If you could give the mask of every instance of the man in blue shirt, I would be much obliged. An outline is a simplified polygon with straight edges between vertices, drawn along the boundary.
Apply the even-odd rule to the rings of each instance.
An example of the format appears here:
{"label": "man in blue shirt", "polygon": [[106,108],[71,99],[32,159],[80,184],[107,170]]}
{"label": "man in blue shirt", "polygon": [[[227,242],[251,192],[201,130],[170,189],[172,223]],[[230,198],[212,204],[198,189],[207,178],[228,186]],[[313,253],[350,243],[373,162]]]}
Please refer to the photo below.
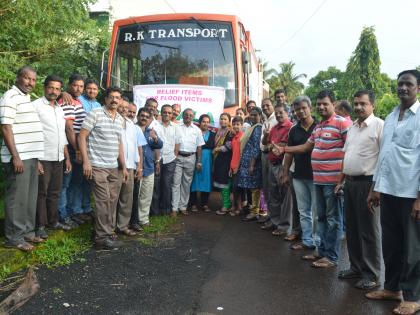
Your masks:
{"label": "man in blue shirt", "polygon": [[143,146],[143,171],[142,178],[140,183],[139,200],[138,208],[140,225],[145,226],[149,225],[149,213],[152,200],[154,184],[155,163],[159,163],[159,160],[155,160],[155,150],[160,150],[163,146],[163,142],[158,136],[155,130],[150,125],[154,118],[153,112],[145,107],[139,109],[137,120],[138,118],[138,123],[146,139],[147,144]]}
{"label": "man in blue shirt", "polygon": [[82,104],[84,109],[87,114],[93,109],[102,107],[101,106],[101,105],[97,100],[99,89],[97,82],[93,79],[88,79],[85,81],[84,88],[84,94],[79,97],[79,100]]}
{"label": "man in blue shirt", "polygon": [[416,97],[420,90],[420,72],[416,70],[409,70],[399,73],[397,90],[401,103],[388,116],[385,121],[377,166],[373,179],[374,184],[368,198],[369,208],[373,211],[380,211],[374,207],[381,204],[382,248],[385,267],[385,277],[384,290],[373,291],[366,295],[369,299],[382,300],[402,300],[401,304],[394,310],[394,314],[413,314],[420,310],[420,192],[420,104]]}

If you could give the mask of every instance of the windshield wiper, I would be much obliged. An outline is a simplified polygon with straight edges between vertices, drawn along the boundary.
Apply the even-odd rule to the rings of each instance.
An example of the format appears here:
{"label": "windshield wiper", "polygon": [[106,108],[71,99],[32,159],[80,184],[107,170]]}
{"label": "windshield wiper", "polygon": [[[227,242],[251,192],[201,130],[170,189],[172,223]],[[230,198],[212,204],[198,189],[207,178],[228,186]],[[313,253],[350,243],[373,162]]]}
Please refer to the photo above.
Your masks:
{"label": "windshield wiper", "polygon": [[[194,17],[190,17],[190,19],[194,21],[198,26],[200,26],[201,29],[203,29],[206,27],[203,24]],[[226,60],[226,59],[222,44],[221,43],[219,36],[217,36],[218,41],[220,49],[221,49],[221,52],[224,59],[225,62]]]}

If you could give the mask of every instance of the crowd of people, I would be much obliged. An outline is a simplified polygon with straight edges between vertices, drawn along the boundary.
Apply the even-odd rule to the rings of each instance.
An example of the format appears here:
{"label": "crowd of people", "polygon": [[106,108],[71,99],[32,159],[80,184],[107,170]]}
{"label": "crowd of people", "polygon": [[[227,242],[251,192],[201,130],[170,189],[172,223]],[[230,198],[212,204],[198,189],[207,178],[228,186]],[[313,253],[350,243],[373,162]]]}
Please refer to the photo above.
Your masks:
{"label": "crowd of people", "polygon": [[[420,107],[417,95],[420,91],[420,72],[416,70],[403,71],[398,76],[397,90],[400,102],[384,121],[374,115],[375,95],[371,90],[362,89],[355,93],[352,102],[336,100],[333,91],[321,90],[316,98],[316,116],[309,96],[298,96],[289,106],[285,91],[276,89],[273,100],[265,98],[259,107],[253,100],[237,110],[234,117],[222,112],[216,132],[210,126],[211,118],[204,114],[194,123],[195,113],[190,107],[181,111],[181,104],[160,106],[152,97],[141,107],[133,103],[116,87],[106,89],[104,106],[97,101],[98,84],[77,74],[71,76],[65,93],[63,80],[53,74],[44,80],[44,96],[31,102],[30,95],[36,83],[36,72],[28,65],[18,70],[15,85],[0,99],[0,120],[4,139],[1,154],[6,182],[5,205],[5,246],[30,251],[47,239],[49,229],[69,230],[89,220],[94,220],[94,242],[96,248],[112,249],[119,247],[118,234],[133,236],[150,224],[149,215],[187,215],[201,210],[219,215],[239,216],[243,222],[257,221],[261,229],[291,242],[290,249],[308,251],[301,257],[315,268],[331,268],[337,266],[343,239],[347,242],[350,267],[337,273],[340,279],[356,279],[355,288],[371,290],[379,286],[382,256],[385,267],[384,289],[371,291],[365,296],[374,300],[397,300],[402,302],[393,312],[397,314],[413,314],[420,310]],[[215,191],[219,192],[223,205],[218,209],[211,209],[208,196]],[[95,210],[91,209],[91,193],[95,201]]]}

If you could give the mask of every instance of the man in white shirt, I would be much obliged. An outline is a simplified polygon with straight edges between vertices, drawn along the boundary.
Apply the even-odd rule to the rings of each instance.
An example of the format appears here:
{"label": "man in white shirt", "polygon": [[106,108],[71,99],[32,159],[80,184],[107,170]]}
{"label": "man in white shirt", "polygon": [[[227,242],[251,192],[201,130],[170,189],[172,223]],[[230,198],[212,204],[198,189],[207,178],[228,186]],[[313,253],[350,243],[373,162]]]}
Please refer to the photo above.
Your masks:
{"label": "man in white shirt", "polygon": [[368,290],[378,286],[381,262],[380,219],[379,209],[372,212],[368,210],[367,200],[372,184],[373,175],[378,158],[384,122],[373,114],[375,97],[373,92],[369,90],[360,90],[354,96],[354,109],[357,119],[349,129],[343,150],[345,153],[342,173],[335,189],[336,194],[344,187],[344,198],[347,246],[351,268],[339,272],[338,277],[342,279],[360,279],[355,283],[356,288]]}
{"label": "man in white shirt", "polygon": [[143,159],[142,146],[147,144],[146,140],[139,126],[135,125],[128,117],[129,102],[124,97],[117,109],[118,113],[122,116],[123,120],[122,140],[126,166],[128,173],[128,178],[126,182],[123,182],[122,170],[119,170],[119,179],[121,182],[121,189],[119,194],[119,198],[117,206],[116,216],[114,221],[117,232],[130,236],[135,235],[138,229],[130,229],[129,224],[132,213],[133,195],[134,181],[139,181],[142,176],[142,167]]}
{"label": "man in white shirt", "polygon": [[43,173],[42,164],[38,161],[44,156],[44,143],[42,126],[38,114],[30,100],[30,94],[35,86],[36,78],[36,71],[27,65],[18,70],[15,85],[4,94],[0,100],[0,122],[3,135],[3,141],[1,149],[1,161],[3,165],[6,185],[5,198],[5,246],[19,249],[23,251],[32,251],[35,247],[27,242],[40,243],[44,240],[34,235],[36,209],[36,202],[38,187],[38,174]]}
{"label": "man in white shirt", "polygon": [[[171,120],[173,113],[172,106],[167,104],[162,106],[161,111],[162,122],[161,123],[161,127],[163,131],[163,148],[161,149],[160,168],[161,172],[159,178],[154,187],[154,194],[152,204],[156,215],[165,214],[170,214],[171,212],[172,187],[176,164],[176,157],[178,154],[180,142],[180,136],[178,126],[173,122]],[[155,212],[158,208],[158,213]]]}
{"label": "man in white shirt", "polygon": [[179,125],[180,139],[180,145],[178,155],[176,161],[176,165],[172,190],[172,215],[175,217],[179,209],[186,216],[191,184],[193,178],[194,170],[201,171],[201,146],[205,144],[201,130],[193,124],[194,114],[192,109],[187,108],[183,113],[183,124]]}
{"label": "man in white shirt", "polygon": [[61,78],[54,75],[49,75],[44,82],[44,96],[34,101],[33,104],[38,114],[43,127],[44,143],[44,156],[40,161],[43,166],[44,173],[39,176],[37,205],[36,222],[36,235],[44,239],[49,238],[45,229],[47,226],[54,229],[70,230],[70,225],[59,223],[58,206],[63,178],[63,166],[65,158],[65,173],[69,174],[72,168],[69,154],[67,148],[67,140],[65,130],[65,120],[63,110],[56,100],[60,96],[63,83]]}

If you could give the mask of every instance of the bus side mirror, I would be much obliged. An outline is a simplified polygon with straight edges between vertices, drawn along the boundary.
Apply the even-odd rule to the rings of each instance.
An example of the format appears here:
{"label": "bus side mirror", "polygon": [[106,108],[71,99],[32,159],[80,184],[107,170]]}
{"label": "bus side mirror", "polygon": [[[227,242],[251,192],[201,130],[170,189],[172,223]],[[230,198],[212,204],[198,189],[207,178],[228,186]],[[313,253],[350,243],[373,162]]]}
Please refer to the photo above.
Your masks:
{"label": "bus side mirror", "polygon": [[243,51],[242,54],[242,62],[244,70],[244,72],[248,73],[249,75],[252,71],[251,62],[251,54],[249,52],[245,51]]}
{"label": "bus side mirror", "polygon": [[109,49],[106,49],[102,54],[101,69],[100,74],[100,78],[99,82],[100,86],[101,89],[105,90],[107,85],[106,83],[108,75],[108,55]]}

